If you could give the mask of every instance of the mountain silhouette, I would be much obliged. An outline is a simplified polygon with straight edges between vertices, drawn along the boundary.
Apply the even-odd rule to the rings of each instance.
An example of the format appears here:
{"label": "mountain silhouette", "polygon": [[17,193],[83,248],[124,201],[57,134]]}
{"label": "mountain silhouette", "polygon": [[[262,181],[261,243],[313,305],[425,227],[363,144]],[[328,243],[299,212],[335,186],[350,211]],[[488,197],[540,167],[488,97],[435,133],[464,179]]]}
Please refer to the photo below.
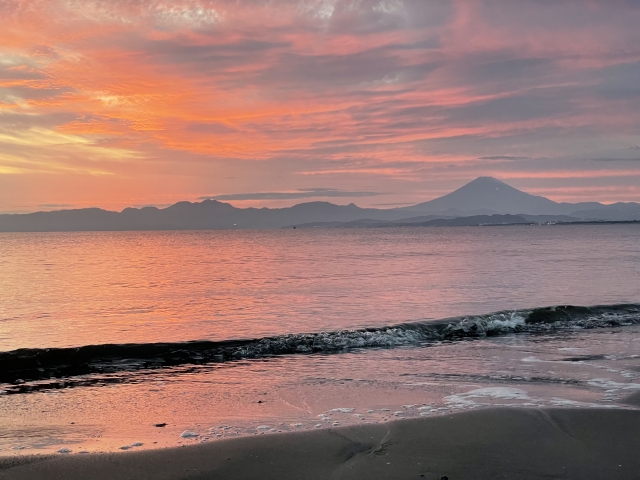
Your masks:
{"label": "mountain silhouette", "polygon": [[[486,215],[523,215],[550,216],[545,219],[527,221],[555,221],[551,216],[564,216],[557,221],[586,220],[623,221],[640,219],[640,203],[621,203],[606,205],[595,202],[571,203],[558,203],[543,197],[528,194],[492,177],[480,177],[446,195],[414,206],[387,210],[358,207],[354,204],[338,205],[326,202],[308,202],[285,208],[240,208],[215,200],[205,200],[199,203],[183,202],[161,209],[154,207],[126,208],[121,213],[95,208],[41,212],[26,214],[0,214],[0,232],[61,231],[171,230],[260,229],[277,228],[305,224],[325,224],[345,222],[355,222],[362,225],[378,221],[390,222],[424,216],[424,221]],[[448,222],[452,225],[466,222]]]}
{"label": "mountain silhouette", "polygon": [[518,214],[541,215],[568,215],[578,210],[589,211],[603,207],[601,203],[589,202],[576,204],[562,203],[557,203],[544,197],[528,194],[492,177],[480,177],[452,192],[436,199],[403,209],[426,214]]}
{"label": "mountain silhouette", "polygon": [[0,215],[0,232],[59,231],[178,230],[258,229],[277,228],[294,224],[310,222],[349,221],[365,218],[372,218],[378,220],[392,220],[413,216],[406,212],[390,210],[364,209],[352,204],[344,206],[323,202],[309,202],[286,208],[237,208],[229,204],[213,200],[205,200],[198,203],[180,202],[163,209],[154,207],[136,208],[127,208],[120,212],[113,212],[95,208],[41,212],[26,214]]}

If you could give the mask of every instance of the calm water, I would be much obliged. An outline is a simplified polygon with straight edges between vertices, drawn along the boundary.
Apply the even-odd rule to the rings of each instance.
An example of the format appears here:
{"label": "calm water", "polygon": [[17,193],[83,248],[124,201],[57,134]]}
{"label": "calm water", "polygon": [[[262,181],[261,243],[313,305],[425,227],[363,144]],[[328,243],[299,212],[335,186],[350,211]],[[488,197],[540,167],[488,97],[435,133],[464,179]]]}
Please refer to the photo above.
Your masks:
{"label": "calm water", "polygon": [[[570,226],[267,231],[263,232],[191,232],[0,234],[0,351],[113,343],[152,343],[206,339],[219,340],[382,326],[404,322],[552,305],[640,303],[640,225]],[[488,405],[565,406],[625,408],[624,398],[640,389],[640,324],[588,330],[573,328],[543,333],[423,342],[391,348],[357,348],[342,352],[276,356],[201,365],[186,364],[150,370],[133,368],[81,375],[53,384],[26,380],[25,387],[0,384],[0,455],[58,451],[61,447],[72,452],[117,450],[121,447],[154,448],[237,436],[385,421],[393,418],[432,415]],[[197,436],[181,437],[186,430]]]}
{"label": "calm water", "polygon": [[572,226],[306,230],[203,232],[156,232],[1,234],[0,242],[0,351],[26,347],[55,347],[106,343],[175,341],[205,339],[254,338],[268,335],[387,325],[400,322],[560,304],[590,305],[640,301],[640,225]]}

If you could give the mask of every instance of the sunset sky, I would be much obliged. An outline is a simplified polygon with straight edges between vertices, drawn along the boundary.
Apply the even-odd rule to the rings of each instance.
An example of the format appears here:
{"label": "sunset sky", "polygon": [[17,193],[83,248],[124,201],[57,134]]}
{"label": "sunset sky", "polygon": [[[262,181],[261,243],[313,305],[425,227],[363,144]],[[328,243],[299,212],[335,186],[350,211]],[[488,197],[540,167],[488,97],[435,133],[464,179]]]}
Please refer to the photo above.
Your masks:
{"label": "sunset sky", "polygon": [[640,201],[640,1],[632,0],[65,0],[0,0],[0,213],[97,206],[110,209],[216,198],[241,206],[286,206],[305,201],[320,200],[386,208],[430,200],[482,175],[492,175],[520,189],[561,201]]}

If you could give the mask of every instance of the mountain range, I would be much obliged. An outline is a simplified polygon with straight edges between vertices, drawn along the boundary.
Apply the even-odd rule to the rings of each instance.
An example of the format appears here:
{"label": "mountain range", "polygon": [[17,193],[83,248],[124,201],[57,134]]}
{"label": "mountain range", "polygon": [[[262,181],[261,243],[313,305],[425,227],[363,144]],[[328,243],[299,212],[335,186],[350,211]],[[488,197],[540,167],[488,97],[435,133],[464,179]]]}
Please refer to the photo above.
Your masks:
{"label": "mountain range", "polygon": [[[544,197],[532,195],[514,188],[492,177],[480,177],[450,193],[430,201],[407,207],[392,209],[361,208],[353,204],[343,206],[325,202],[308,202],[285,208],[238,208],[226,203],[213,200],[205,200],[199,203],[183,202],[161,209],[155,207],[129,208],[116,212],[94,208],[0,215],[0,232],[59,231],[175,230],[254,229],[279,228],[297,226],[337,226],[343,223],[355,222],[354,226],[379,223],[408,224],[424,224],[439,219],[449,220],[454,218],[494,216],[495,224],[529,222],[533,223],[587,221],[627,221],[640,220],[640,203],[618,203],[607,205],[595,202],[572,203],[558,203]],[[520,216],[517,221],[505,221],[509,216]],[[452,225],[470,223],[464,222],[443,222]]]}

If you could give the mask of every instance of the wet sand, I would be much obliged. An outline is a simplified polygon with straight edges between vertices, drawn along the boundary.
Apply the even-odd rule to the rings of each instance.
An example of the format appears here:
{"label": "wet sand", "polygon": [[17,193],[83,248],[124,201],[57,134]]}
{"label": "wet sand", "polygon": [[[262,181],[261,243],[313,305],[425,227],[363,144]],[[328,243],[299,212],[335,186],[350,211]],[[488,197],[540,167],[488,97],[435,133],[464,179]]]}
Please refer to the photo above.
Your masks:
{"label": "wet sand", "polygon": [[640,407],[640,392],[636,392],[632,394],[623,399],[621,402],[622,403],[638,407]]}
{"label": "wet sand", "polygon": [[0,460],[0,480],[72,479],[119,479],[154,480],[199,479],[282,479],[442,479],[534,479],[542,478],[573,479],[631,479],[640,477],[640,410],[492,408],[439,417],[396,421],[382,424],[357,426],[307,432],[263,435],[214,442],[186,447],[128,453],[81,455],[59,455],[46,457],[16,458]]}

